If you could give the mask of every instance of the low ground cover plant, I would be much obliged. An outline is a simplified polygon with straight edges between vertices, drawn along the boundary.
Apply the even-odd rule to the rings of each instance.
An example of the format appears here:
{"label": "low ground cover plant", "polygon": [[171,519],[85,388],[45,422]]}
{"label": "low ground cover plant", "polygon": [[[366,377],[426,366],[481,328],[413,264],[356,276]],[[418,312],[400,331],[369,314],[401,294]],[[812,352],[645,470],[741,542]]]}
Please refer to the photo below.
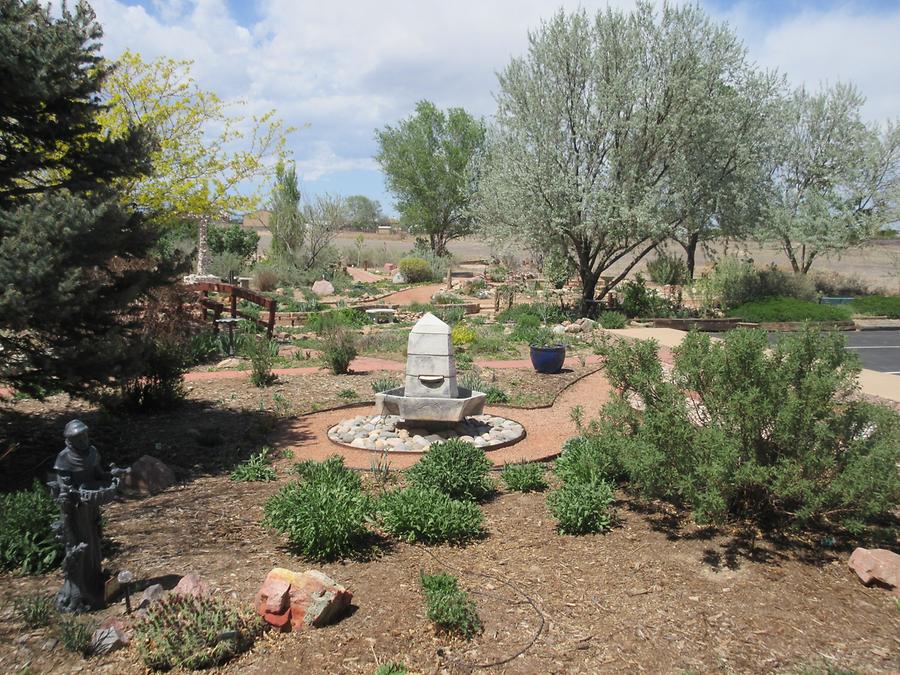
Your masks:
{"label": "low ground cover plant", "polygon": [[381,377],[383,378],[378,378],[372,381],[371,386],[374,393],[380,393],[391,389],[398,388],[400,384],[399,380],[389,377]]}
{"label": "low ground cover plant", "polygon": [[439,629],[458,634],[468,639],[472,637],[482,630],[482,625],[474,602],[467,593],[459,589],[456,577],[445,573],[429,575],[423,573],[420,577],[420,583],[425,595],[427,616]]}
{"label": "low ground cover plant", "polygon": [[185,595],[170,595],[149,606],[145,616],[134,625],[134,640],[138,653],[148,668],[161,671],[179,668],[198,670],[222,664],[250,648],[262,630],[262,621],[254,614],[239,610],[222,598]]}
{"label": "low ground cover plant", "polygon": [[26,574],[41,574],[57,567],[62,559],[63,550],[52,528],[59,515],[59,509],[52,499],[48,489],[35,479],[30,489],[0,495],[0,570],[17,570]]}
{"label": "low ground cover plant", "polygon": [[398,662],[389,662],[380,665],[375,671],[373,675],[406,675],[409,671],[407,667],[403,664]]}
{"label": "low ground cover plant", "polygon": [[459,323],[453,327],[451,334],[452,343],[454,347],[465,347],[476,341],[477,336],[476,331],[462,323]]}
{"label": "low ground cover plant", "polygon": [[[608,344],[604,350],[606,372],[616,395],[601,413],[603,452],[635,491],[648,497],[670,499],[691,509],[697,522],[723,522],[731,518],[751,519],[763,527],[837,522],[858,533],[867,522],[885,516],[900,500],[900,478],[895,468],[900,460],[900,417],[890,409],[854,399],[859,365],[856,356],[846,350],[842,336],[809,328],[786,336],[770,349],[765,331],[744,329],[728,332],[723,340],[714,342],[706,333],[690,332],[675,351],[672,377],[664,377],[655,344],[648,342]],[[641,412],[631,407],[633,402],[641,402]]]}
{"label": "low ground cover plant", "polygon": [[540,463],[534,462],[531,463],[522,462],[518,463],[511,463],[504,465],[501,474],[501,479],[508,490],[522,492],[528,492],[541,491],[547,488],[547,483],[544,477],[544,468]]}
{"label": "low ground cover plant", "polygon": [[845,305],[830,305],[784,297],[774,297],[745,303],[730,310],[728,316],[738,317],[751,322],[807,321],[846,321],[851,319],[851,310]]}
{"label": "low ground cover plant", "polygon": [[612,484],[602,479],[591,482],[565,482],[561,487],[550,492],[547,497],[547,504],[552,514],[557,521],[557,529],[564,534],[583,534],[604,532],[611,528],[613,520],[610,506],[614,499],[614,490]]}
{"label": "low ground cover plant", "polygon": [[494,487],[488,475],[492,465],[485,455],[484,451],[469,443],[454,438],[443,442],[432,443],[421,459],[405,473],[410,486],[436,489],[454,499],[477,501],[488,495]]}
{"label": "low ground cover plant", "polygon": [[264,504],[265,524],[287,535],[292,546],[302,555],[315,560],[334,560],[350,556],[361,548],[367,536],[366,523],[373,510],[372,499],[362,491],[360,477],[344,466],[342,457],[334,456],[323,462],[302,462],[295,467],[300,479],[283,487]]}
{"label": "low ground cover plant", "polygon": [[463,374],[459,380],[459,384],[465,388],[474,391],[478,391],[486,394],[486,402],[490,404],[501,404],[509,402],[509,396],[504,390],[496,385],[484,381],[477,372],[471,371]]}
{"label": "low ground cover plant", "polygon": [[274,468],[269,465],[275,451],[270,447],[263,447],[259,452],[251,455],[248,459],[241,463],[233,470],[229,476],[230,480],[238,482],[266,482],[276,480],[277,474]]}
{"label": "low ground cover plant", "polygon": [[381,524],[385,531],[407,542],[421,542],[431,544],[448,542],[461,543],[480,536],[483,531],[483,514],[478,505],[470,501],[452,499],[446,494],[432,487],[411,486],[406,488],[386,493],[381,498],[377,506]]}
{"label": "low ground cover plant", "polygon": [[893,319],[900,319],[900,296],[874,296],[869,296],[856,298],[850,305],[850,309],[855,313],[872,316],[884,316]]}

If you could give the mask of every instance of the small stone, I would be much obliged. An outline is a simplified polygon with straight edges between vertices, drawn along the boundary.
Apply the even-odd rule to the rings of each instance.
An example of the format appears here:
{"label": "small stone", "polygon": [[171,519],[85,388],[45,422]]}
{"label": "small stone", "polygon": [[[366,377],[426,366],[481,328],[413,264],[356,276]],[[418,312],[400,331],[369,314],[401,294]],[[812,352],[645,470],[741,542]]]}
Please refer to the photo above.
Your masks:
{"label": "small stone", "polygon": [[123,477],[122,487],[126,490],[138,495],[145,496],[159,493],[175,484],[176,478],[173,470],[160,460],[150,455],[144,455],[131,465],[131,471]]}
{"label": "small stone", "polygon": [[189,573],[181,578],[178,583],[172,591],[173,594],[180,595],[198,597],[203,597],[208,596],[210,591],[209,584],[202,580],[200,576],[194,573]]}
{"label": "small stone", "polygon": [[54,649],[58,645],[59,641],[55,638],[51,637],[44,641],[41,645],[40,649],[44,651],[50,651]]}
{"label": "small stone", "polygon": [[350,446],[356,448],[365,449],[366,445],[366,440],[362,438],[355,438],[350,442]]}
{"label": "small stone", "polygon": [[240,366],[242,362],[240,358],[231,357],[222,360],[216,364],[216,368],[236,368]]}
{"label": "small stone", "polygon": [[558,325],[553,326],[551,330],[553,334],[558,335],[562,335],[562,334],[566,333],[566,327],[558,324]]}

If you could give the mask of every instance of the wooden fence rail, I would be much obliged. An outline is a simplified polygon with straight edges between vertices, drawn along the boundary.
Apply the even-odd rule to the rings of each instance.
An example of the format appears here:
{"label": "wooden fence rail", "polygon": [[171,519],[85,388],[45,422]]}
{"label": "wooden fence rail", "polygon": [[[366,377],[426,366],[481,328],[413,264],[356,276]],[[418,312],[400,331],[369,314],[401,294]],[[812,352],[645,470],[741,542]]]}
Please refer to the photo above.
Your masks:
{"label": "wooden fence rail", "polygon": [[[208,317],[208,311],[213,312],[213,321],[214,329],[217,333],[220,326],[216,322],[226,310],[226,305],[209,297],[210,292],[228,296],[228,312],[232,318],[241,317],[253,322],[260,327],[266,329],[267,337],[272,338],[277,306],[276,301],[241,287],[229,284],[201,282],[188,285],[190,289],[198,291],[201,295],[199,302],[204,309],[204,316]],[[237,304],[239,298],[260,306],[268,311],[267,320],[263,320],[238,309]]]}

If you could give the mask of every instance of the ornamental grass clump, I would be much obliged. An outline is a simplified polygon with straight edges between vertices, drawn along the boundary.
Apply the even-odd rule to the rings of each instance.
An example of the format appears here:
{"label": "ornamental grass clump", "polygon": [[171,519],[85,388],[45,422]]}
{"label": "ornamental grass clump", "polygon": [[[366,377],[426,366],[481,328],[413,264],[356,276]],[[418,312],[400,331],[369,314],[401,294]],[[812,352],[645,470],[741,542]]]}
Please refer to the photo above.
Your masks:
{"label": "ornamental grass clump", "polygon": [[293,548],[303,555],[313,560],[328,561],[349,557],[360,550],[368,535],[366,523],[373,510],[372,499],[362,491],[360,477],[345,467],[341,457],[335,455],[324,462],[307,462],[299,464],[296,468],[301,477],[298,481],[287,485],[267,500],[264,507],[265,515],[264,524],[286,534]]}
{"label": "ornamental grass clump", "polygon": [[856,398],[859,364],[840,335],[807,328],[770,346],[766,331],[741,329],[730,332],[719,342],[700,332],[689,333],[674,351],[674,369],[664,377],[655,343],[639,341],[604,345],[605,367],[615,397],[601,412],[611,458],[632,489],[646,497],[668,499],[691,508],[696,521],[718,523],[737,518],[754,521],[761,527],[843,524],[853,532],[860,532],[868,522],[887,516],[900,500],[900,416],[891,410]]}
{"label": "ornamental grass clump", "polygon": [[494,486],[488,476],[492,465],[485,455],[484,451],[470,443],[454,439],[433,443],[419,461],[405,473],[410,486],[433,488],[439,490],[453,499],[476,501],[482,499],[494,490]]}
{"label": "ornamental grass clump", "polygon": [[377,510],[384,530],[407,542],[422,542],[430,544],[448,542],[461,543],[480,536],[483,532],[483,514],[478,505],[472,502],[452,499],[444,493],[432,487],[413,486],[384,494],[378,504]]}
{"label": "ornamental grass clump", "polygon": [[459,589],[457,578],[445,573],[430,575],[422,573],[420,577],[420,583],[425,595],[426,603],[427,617],[438,628],[444,631],[458,634],[467,639],[471,638],[483,629],[482,623],[478,615],[476,605],[467,593]]}
{"label": "ornamental grass clump", "polygon": [[145,616],[134,625],[134,641],[139,655],[147,667],[153,670],[168,670],[178,667],[190,670],[196,670],[220,665],[250,648],[263,628],[262,622],[255,614],[239,610],[223,599],[214,597],[197,597],[189,595],[170,595],[149,606]]}

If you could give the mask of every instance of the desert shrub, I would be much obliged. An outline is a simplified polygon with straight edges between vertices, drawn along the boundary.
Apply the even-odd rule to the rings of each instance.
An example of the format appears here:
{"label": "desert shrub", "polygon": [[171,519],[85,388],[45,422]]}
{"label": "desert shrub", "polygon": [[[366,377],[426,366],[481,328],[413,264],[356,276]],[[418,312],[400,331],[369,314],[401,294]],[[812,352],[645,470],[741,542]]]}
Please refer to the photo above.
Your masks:
{"label": "desert shrub", "polygon": [[655,258],[648,260],[646,266],[646,270],[649,277],[653,282],[661,285],[676,285],[685,283],[689,276],[686,262],[681,257],[676,254],[670,254],[665,251],[658,250]]}
{"label": "desert shrub", "polygon": [[266,501],[264,508],[265,514],[264,524],[286,534],[293,547],[301,554],[312,559],[326,561],[347,557],[359,549],[367,535],[365,523],[372,511],[372,501],[361,490],[361,482],[357,475],[344,467],[342,458],[336,457],[322,463],[310,462],[296,466],[301,479],[284,487]]}
{"label": "desert shrub", "polygon": [[845,321],[851,319],[851,311],[847,306],[839,305],[827,305],[784,297],[774,297],[756,301],[748,302],[729,310],[728,315],[741,318],[747,321],[754,322],[794,321]]}
{"label": "desert shrub", "polygon": [[491,492],[493,487],[488,475],[492,465],[485,455],[484,451],[469,443],[454,438],[443,442],[432,443],[421,459],[405,473],[411,486],[435,488],[454,499],[479,500]]}
{"label": "desert shrub", "polygon": [[131,412],[155,412],[173,409],[183,402],[185,395],[183,376],[187,369],[186,355],[184,350],[175,337],[169,338],[148,338],[145,344],[142,366],[139,373],[123,381],[117,405]]}
{"label": "desert shrub", "polygon": [[544,467],[539,463],[535,462],[527,463],[523,462],[521,463],[512,463],[504,465],[501,476],[503,482],[509,490],[523,492],[541,491],[547,488],[547,483],[544,477]]}
{"label": "desert shrub", "polygon": [[[741,329],[727,333],[721,342],[699,332],[689,333],[675,351],[672,378],[664,378],[655,344],[645,341],[604,346],[606,372],[616,393],[602,413],[611,448],[618,453],[617,461],[633,489],[648,497],[669,499],[690,507],[697,522],[722,522],[734,517],[753,519],[761,525],[802,525],[825,520],[841,523],[858,532],[865,521],[885,515],[900,501],[900,478],[895,470],[900,457],[900,416],[888,409],[853,399],[859,367],[857,357],[846,350],[841,335],[809,329],[786,336],[770,348],[765,331]],[[639,415],[627,404],[633,400],[644,403]]]}
{"label": "desert shrub", "polygon": [[506,281],[509,275],[509,272],[507,268],[501,265],[492,265],[485,270],[485,276],[487,280],[496,283],[502,283]]}
{"label": "desert shrub", "polygon": [[747,303],[772,297],[786,297],[809,301],[816,299],[816,290],[813,284],[807,277],[783,271],[773,265],[762,269],[755,268],[752,263],[728,257],[719,261],[711,272],[694,283],[692,293],[706,312],[718,307],[726,311]]}
{"label": "desert shrub", "polygon": [[481,292],[487,288],[487,282],[482,278],[476,278],[464,283],[463,290],[466,295],[473,296],[479,296]]}
{"label": "desert shrub", "polygon": [[86,621],[74,616],[69,615],[62,617],[56,627],[56,633],[61,644],[68,650],[79,654],[86,657],[90,654],[91,648],[91,641],[94,630]]}
{"label": "desert shrub", "polygon": [[337,393],[337,397],[347,400],[353,400],[358,398],[358,394],[354,389],[350,388],[344,388]]}
{"label": "desert shrub", "polygon": [[239,352],[250,361],[251,369],[250,380],[255,387],[264,387],[273,383],[276,378],[272,371],[278,356],[278,343],[264,335],[259,335],[252,332],[244,335],[239,342]]}
{"label": "desert shrub", "polygon": [[355,337],[351,332],[341,329],[336,329],[325,337],[322,355],[325,362],[334,374],[344,374],[348,372],[350,364],[357,355]]}
{"label": "desert shrub", "polygon": [[275,450],[269,447],[264,447],[257,453],[253,454],[246,460],[238,465],[229,475],[230,480],[238,482],[266,482],[276,480],[277,476],[275,469],[268,465]]}
{"label": "desert shrub", "polygon": [[459,323],[452,328],[451,335],[452,343],[454,347],[464,347],[471,344],[476,340],[477,336],[476,331],[462,323]]}
{"label": "desert shrub", "polygon": [[31,489],[18,491],[0,495],[0,570],[18,570],[26,574],[41,574],[56,567],[62,559],[62,548],[51,527],[58,517],[59,510],[46,487],[35,479]]}
{"label": "desert shrub", "polygon": [[496,318],[498,322],[505,323],[513,322],[518,324],[524,321],[530,326],[534,325],[534,318],[539,324],[559,323],[568,318],[565,312],[560,306],[546,303],[518,304],[499,313]]}
{"label": "desert shrub", "polygon": [[614,498],[613,487],[609,482],[602,480],[588,483],[578,482],[568,482],[558,489],[551,491],[547,497],[547,504],[552,514],[557,521],[557,527],[560,532],[566,534],[583,534],[607,531],[612,527],[612,516],[609,508]]}
{"label": "desert shrub", "polygon": [[472,637],[482,630],[482,624],[477,612],[476,605],[466,592],[459,589],[456,577],[446,574],[427,575],[422,573],[419,580],[426,598],[427,617],[434,625],[443,630],[456,633],[468,639]]}
{"label": "desert shrub", "polygon": [[414,257],[410,256],[401,259],[398,264],[398,268],[402,275],[408,282],[413,283],[428,281],[432,279],[432,272],[427,260],[420,257]]}
{"label": "desert shrub", "polygon": [[855,299],[850,305],[851,310],[856,313],[864,315],[877,316],[884,316],[894,319],[900,319],[900,296],[868,296]]}
{"label": "desert shrub", "polygon": [[464,542],[482,534],[483,515],[479,507],[473,502],[453,499],[443,492],[431,487],[411,486],[404,489],[386,493],[381,498],[377,507],[383,528],[388,532],[408,542],[420,541],[425,543]]}
{"label": "desert shrub", "polygon": [[601,326],[606,329],[618,329],[625,328],[627,321],[627,317],[623,313],[615,311],[605,311],[599,314],[598,319]]}
{"label": "desert shrub", "polygon": [[305,326],[307,330],[315,332],[320,335],[325,335],[339,328],[356,328],[368,324],[370,320],[362,310],[347,308],[333,310],[311,313],[308,317]]}
{"label": "desert shrub", "polygon": [[587,434],[567,440],[564,444],[560,455],[555,462],[554,471],[564,483],[595,483],[605,480],[615,479],[621,475],[621,468],[619,464],[619,445],[626,442],[614,433]]}
{"label": "desert shrub", "polygon": [[455,293],[451,293],[446,291],[442,291],[432,295],[432,302],[437,305],[448,304],[463,304],[467,301],[465,298]]}
{"label": "desert shrub", "polygon": [[818,295],[814,283],[805,275],[788,272],[771,265],[757,270],[758,285],[755,292],[757,298],[786,297],[808,301],[817,301]]}
{"label": "desert shrub", "polygon": [[845,275],[835,271],[816,271],[807,275],[812,282],[816,291],[828,296],[867,296],[871,291],[867,282],[859,277],[851,275]]}
{"label": "desert shrub", "polygon": [[400,383],[397,379],[389,377],[383,377],[372,381],[371,386],[374,393],[379,393],[400,387]]}
{"label": "desert shrub", "polygon": [[14,608],[26,626],[33,628],[46,627],[50,624],[55,614],[55,607],[54,598],[45,594],[33,593],[14,601]]}
{"label": "desert shrub", "polygon": [[659,317],[671,315],[673,308],[671,303],[654,290],[647,288],[645,280],[641,274],[637,274],[633,280],[626,281],[622,286],[622,296],[621,307],[626,316],[630,318],[639,317]]}
{"label": "desert shrub", "polygon": [[436,307],[433,312],[437,317],[449,325],[454,326],[466,318],[466,312],[463,307],[449,306],[447,307]]}
{"label": "desert shrub", "polygon": [[213,667],[224,663],[250,648],[262,630],[262,621],[255,614],[235,608],[227,600],[217,597],[197,597],[190,595],[170,595],[150,605],[144,617],[134,625],[134,640],[139,656],[149,669],[162,671],[177,668],[196,670]]}
{"label": "desert shrub", "polygon": [[276,271],[270,266],[257,265],[254,271],[254,286],[259,290],[263,292],[270,292],[275,290],[278,286],[279,279]]}

